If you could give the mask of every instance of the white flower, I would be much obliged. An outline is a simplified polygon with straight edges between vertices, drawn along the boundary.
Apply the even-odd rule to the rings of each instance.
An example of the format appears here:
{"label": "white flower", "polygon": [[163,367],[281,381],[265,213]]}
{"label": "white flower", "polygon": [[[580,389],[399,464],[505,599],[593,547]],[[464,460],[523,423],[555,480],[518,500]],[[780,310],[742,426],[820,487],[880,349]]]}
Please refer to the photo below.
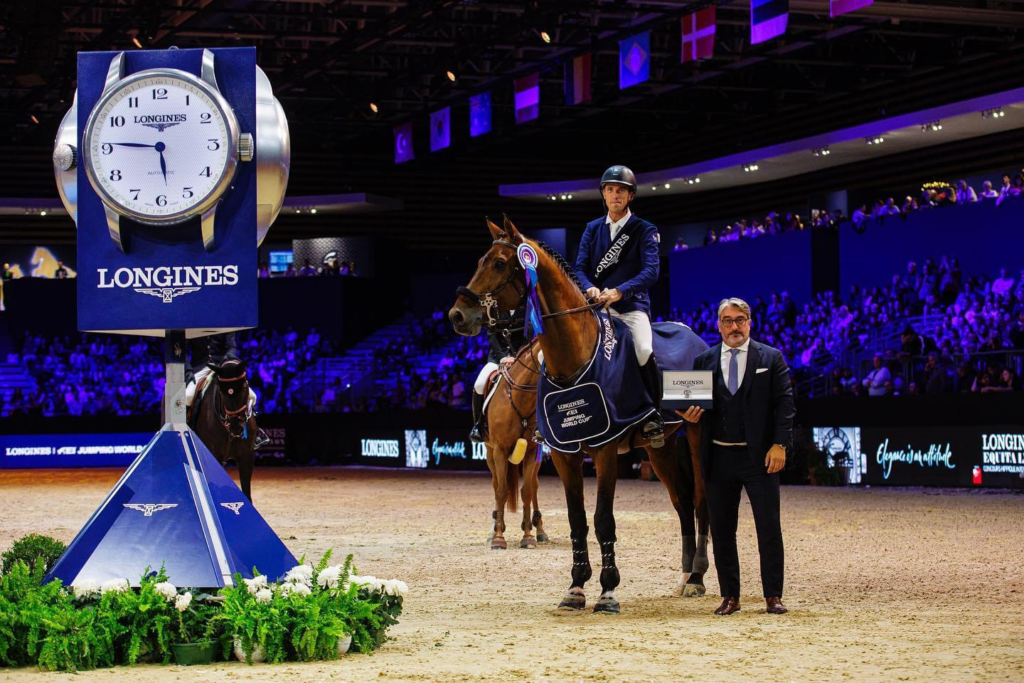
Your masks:
{"label": "white flower", "polygon": [[100,585],[98,581],[87,579],[83,579],[85,580],[77,581],[71,585],[76,597],[79,598],[87,598],[99,593],[100,591]]}
{"label": "white flower", "polygon": [[186,592],[186,593],[176,597],[175,603],[175,607],[179,612],[183,612],[187,610],[192,600],[192,596],[191,592]]}
{"label": "white flower", "polygon": [[261,603],[268,603],[273,599],[273,594],[271,590],[267,588],[262,588],[255,593],[255,598],[256,602]]}
{"label": "white flower", "polygon": [[388,595],[402,597],[408,592],[408,586],[403,581],[395,579],[385,581],[384,590]]}
{"label": "white flower", "polygon": [[324,589],[333,588],[338,585],[342,569],[341,565],[336,565],[327,568],[320,572],[317,578],[319,586]]}
{"label": "white flower", "polygon": [[125,592],[129,590],[130,586],[127,579],[111,579],[101,584],[100,588],[100,592],[104,594],[112,592]]}
{"label": "white flower", "polygon": [[309,586],[312,580],[313,568],[311,565],[299,565],[288,571],[284,578],[284,582],[289,583],[297,583]]}
{"label": "white flower", "polygon": [[295,595],[306,596],[310,595],[312,591],[311,591],[310,587],[303,583],[285,583],[280,586],[280,591],[283,596]]}
{"label": "white flower", "polygon": [[177,596],[177,590],[175,586],[168,582],[162,582],[154,585],[155,592],[169,600],[174,600]]}
{"label": "white flower", "polygon": [[261,589],[267,587],[267,581],[266,576],[261,575],[251,579],[243,579],[243,580],[247,587],[249,593],[254,595]]}

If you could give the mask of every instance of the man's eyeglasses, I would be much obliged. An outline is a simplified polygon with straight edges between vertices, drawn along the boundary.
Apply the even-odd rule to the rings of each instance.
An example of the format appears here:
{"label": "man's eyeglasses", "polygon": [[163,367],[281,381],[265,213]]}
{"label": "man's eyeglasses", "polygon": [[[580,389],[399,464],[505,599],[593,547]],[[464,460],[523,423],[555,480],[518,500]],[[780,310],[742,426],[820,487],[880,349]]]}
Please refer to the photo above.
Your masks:
{"label": "man's eyeglasses", "polygon": [[749,322],[749,318],[743,317],[736,318],[721,318],[719,322],[722,327],[726,328],[730,328],[734,325],[738,327],[743,327]]}

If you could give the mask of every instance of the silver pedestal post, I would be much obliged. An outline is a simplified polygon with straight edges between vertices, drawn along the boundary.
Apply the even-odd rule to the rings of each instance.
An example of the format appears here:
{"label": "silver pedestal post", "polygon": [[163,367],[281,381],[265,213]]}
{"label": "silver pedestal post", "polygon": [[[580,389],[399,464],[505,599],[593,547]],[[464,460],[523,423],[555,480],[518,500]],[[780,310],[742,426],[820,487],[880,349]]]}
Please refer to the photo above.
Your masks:
{"label": "silver pedestal post", "polygon": [[168,330],[165,334],[165,356],[166,380],[162,414],[164,424],[186,425],[185,381],[184,366],[188,355],[184,330]]}

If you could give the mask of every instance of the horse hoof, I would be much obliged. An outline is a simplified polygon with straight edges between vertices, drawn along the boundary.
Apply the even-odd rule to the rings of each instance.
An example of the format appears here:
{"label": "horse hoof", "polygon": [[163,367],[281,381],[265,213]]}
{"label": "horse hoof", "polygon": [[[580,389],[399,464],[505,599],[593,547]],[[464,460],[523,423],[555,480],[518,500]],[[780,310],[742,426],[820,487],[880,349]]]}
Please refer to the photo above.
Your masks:
{"label": "horse hoof", "polygon": [[600,598],[598,602],[594,606],[594,613],[619,614],[620,612],[620,606],[618,602],[612,598]]}
{"label": "horse hoof", "polygon": [[541,533],[537,534],[536,539],[538,543],[544,543],[549,541],[550,540],[547,534],[545,533]]}
{"label": "horse hoof", "polygon": [[561,602],[557,608],[561,611],[579,611],[584,609],[586,605],[585,596],[581,594],[569,593]]}
{"label": "horse hoof", "polygon": [[692,584],[688,583],[683,585],[682,597],[687,598],[695,598],[704,597],[706,593],[706,587],[702,584]]}
{"label": "horse hoof", "polygon": [[507,543],[505,539],[501,538],[495,538],[491,540],[491,550],[503,550],[507,549]]}
{"label": "horse hoof", "polygon": [[537,545],[537,540],[533,537],[524,537],[520,543],[520,548],[527,549],[534,549]]}

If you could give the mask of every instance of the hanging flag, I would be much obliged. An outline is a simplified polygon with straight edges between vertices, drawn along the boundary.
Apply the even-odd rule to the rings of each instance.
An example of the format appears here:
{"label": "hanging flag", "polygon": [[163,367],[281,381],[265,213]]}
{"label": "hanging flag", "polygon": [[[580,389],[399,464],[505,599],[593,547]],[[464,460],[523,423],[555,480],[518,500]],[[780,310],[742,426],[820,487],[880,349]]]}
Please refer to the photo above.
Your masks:
{"label": "hanging flag", "polygon": [[491,132],[491,95],[489,91],[470,97],[470,137],[476,137]]}
{"label": "hanging flag", "polygon": [[716,24],[715,5],[697,12],[685,15],[682,19],[682,41],[681,62],[686,62],[707,59],[713,55],[716,30]]}
{"label": "hanging flag", "polygon": [[830,0],[831,12],[831,17],[835,17],[867,7],[873,4],[873,0]]}
{"label": "hanging flag", "polygon": [[539,73],[534,73],[514,80],[515,96],[515,113],[517,125],[536,119],[539,115]]}
{"label": "hanging flag", "polygon": [[751,0],[751,44],[758,44],[784,34],[787,28],[788,20],[788,0]]}
{"label": "hanging flag", "polygon": [[591,100],[591,89],[592,55],[588,53],[576,57],[565,63],[564,93],[566,104],[570,106]]}
{"label": "hanging flag", "polygon": [[430,146],[432,153],[449,147],[451,139],[450,122],[450,107],[447,107],[431,113],[431,125]]}
{"label": "hanging flag", "polygon": [[619,67],[620,89],[625,89],[639,84],[649,80],[650,70],[650,30],[620,41],[620,62]]}
{"label": "hanging flag", "polygon": [[394,127],[394,149],[395,163],[400,164],[414,159],[412,121]]}

